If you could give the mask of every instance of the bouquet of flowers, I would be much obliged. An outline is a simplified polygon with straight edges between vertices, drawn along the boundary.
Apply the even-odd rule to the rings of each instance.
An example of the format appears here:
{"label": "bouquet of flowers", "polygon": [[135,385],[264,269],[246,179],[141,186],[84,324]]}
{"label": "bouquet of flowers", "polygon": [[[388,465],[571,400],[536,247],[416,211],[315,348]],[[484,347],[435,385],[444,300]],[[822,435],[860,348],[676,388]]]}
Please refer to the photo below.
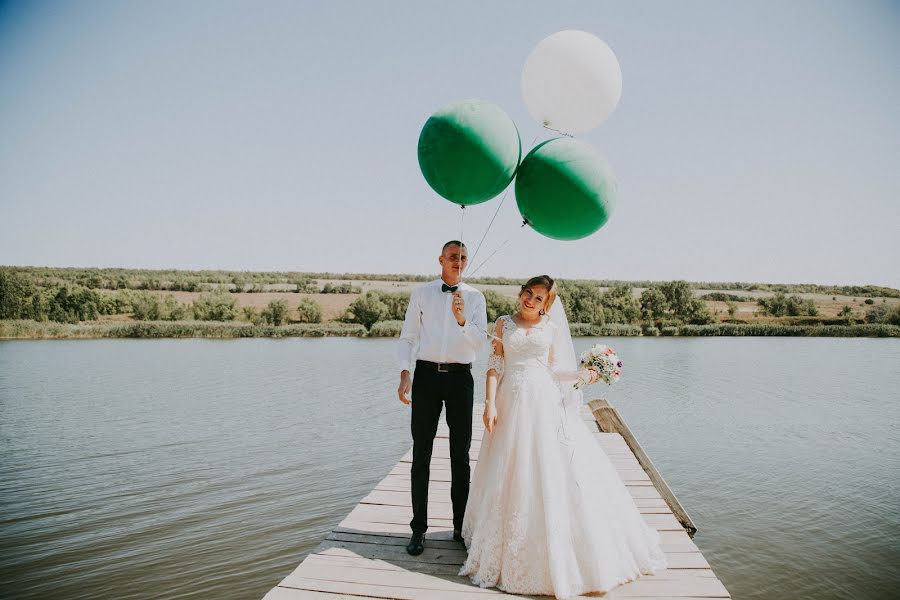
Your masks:
{"label": "bouquet of flowers", "polygon": [[[612,348],[601,344],[597,344],[590,349],[582,353],[580,359],[580,364],[582,368],[590,368],[598,372],[600,380],[610,385],[619,379],[623,363]],[[587,383],[581,380],[575,384],[575,389],[579,389]]]}

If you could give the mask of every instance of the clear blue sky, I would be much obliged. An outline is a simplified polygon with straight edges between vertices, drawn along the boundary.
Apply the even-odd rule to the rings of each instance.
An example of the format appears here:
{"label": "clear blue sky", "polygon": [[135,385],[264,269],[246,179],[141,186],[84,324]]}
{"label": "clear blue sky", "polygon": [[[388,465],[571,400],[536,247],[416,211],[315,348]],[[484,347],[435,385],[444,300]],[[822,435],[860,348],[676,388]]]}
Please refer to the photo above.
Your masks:
{"label": "clear blue sky", "polygon": [[[718,2],[477,1],[425,2],[76,1],[0,3],[0,264],[29,265],[432,273],[441,242],[459,235],[459,209],[432,193],[417,168],[416,147],[419,130],[432,111],[451,101],[476,97],[499,103],[519,125],[524,144],[548,137],[529,117],[519,90],[523,60],[540,39],[563,28],[588,30],[610,43],[623,70],[623,99],[606,124],[583,136],[605,155],[619,178],[619,204],[609,223],[590,239],[559,243],[522,228],[510,193],[479,256],[511,240],[479,273],[515,276],[538,274],[594,278],[900,284],[900,3],[864,1]],[[467,210],[464,235],[474,247],[500,199]]]}

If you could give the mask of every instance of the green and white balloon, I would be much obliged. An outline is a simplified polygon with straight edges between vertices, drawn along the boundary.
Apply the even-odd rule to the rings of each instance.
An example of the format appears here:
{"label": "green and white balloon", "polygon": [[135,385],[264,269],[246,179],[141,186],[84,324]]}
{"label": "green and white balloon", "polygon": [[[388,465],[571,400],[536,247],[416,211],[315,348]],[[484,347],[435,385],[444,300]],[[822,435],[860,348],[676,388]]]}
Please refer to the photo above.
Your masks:
{"label": "green and white balloon", "polygon": [[516,175],[515,192],[517,204],[522,217],[536,231],[548,237],[561,240],[573,240],[585,237],[600,229],[610,218],[616,203],[616,182],[612,171],[604,158],[589,143],[566,137],[560,137],[549,140],[535,147],[523,160]]}
{"label": "green and white balloon", "polygon": [[421,171],[431,188],[446,199],[463,206],[482,203],[496,196],[508,186],[514,176],[521,157],[521,142],[517,128],[508,115],[495,104],[478,100],[467,100],[443,107],[431,116],[422,128],[418,143],[418,158]]}

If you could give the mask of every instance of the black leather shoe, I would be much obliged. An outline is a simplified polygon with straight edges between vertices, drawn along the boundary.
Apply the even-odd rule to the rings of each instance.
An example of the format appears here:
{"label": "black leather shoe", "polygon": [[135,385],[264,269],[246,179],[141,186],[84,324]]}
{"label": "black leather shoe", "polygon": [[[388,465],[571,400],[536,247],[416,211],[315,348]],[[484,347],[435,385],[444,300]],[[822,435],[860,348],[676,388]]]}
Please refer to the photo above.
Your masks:
{"label": "black leather shoe", "polygon": [[415,533],[414,531],[406,548],[408,554],[415,556],[420,555],[424,550],[424,545],[425,533]]}
{"label": "black leather shoe", "polygon": [[453,535],[453,540],[464,543],[464,539],[460,530],[454,530]]}

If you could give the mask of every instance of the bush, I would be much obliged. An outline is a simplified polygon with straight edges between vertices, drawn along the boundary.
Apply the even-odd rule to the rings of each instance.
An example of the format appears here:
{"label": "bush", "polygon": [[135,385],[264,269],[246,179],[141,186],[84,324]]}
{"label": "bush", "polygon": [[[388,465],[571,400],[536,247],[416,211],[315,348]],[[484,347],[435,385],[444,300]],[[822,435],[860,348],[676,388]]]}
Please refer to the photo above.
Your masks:
{"label": "bush", "polygon": [[874,299],[870,298],[868,298],[863,302],[867,305],[873,305],[874,303]]}
{"label": "bush", "polygon": [[739,302],[746,302],[752,299],[744,296],[743,296],[720,292],[711,292],[713,293],[708,293],[700,297],[700,299],[710,301]]}
{"label": "bush", "polygon": [[885,304],[880,304],[872,307],[866,314],[866,319],[867,323],[876,324],[881,324],[900,325],[900,304],[893,306]]}
{"label": "bush", "polygon": [[259,311],[253,306],[243,306],[241,310],[244,320],[253,324],[258,324],[262,323],[262,318]]}
{"label": "bush", "polygon": [[397,320],[388,320],[384,321],[380,321],[374,324],[369,331],[368,335],[371,337],[399,337],[403,325],[403,321]]}
{"label": "bush", "polygon": [[301,337],[348,336],[362,337],[367,333],[364,326],[332,323],[324,324],[291,324],[278,327],[269,325],[253,325],[248,323],[188,321],[177,322],[155,321],[124,323],[111,323],[107,322],[76,324],[44,323],[20,320],[16,321],[0,321],[0,338],[13,339],[70,338],[224,338],[261,337]]}
{"label": "bush", "polygon": [[295,293],[315,293],[319,292],[317,282],[313,278],[302,277],[294,280],[292,283],[296,286]]}
{"label": "bush", "polygon": [[322,310],[320,304],[311,299],[305,298],[300,300],[297,310],[300,323],[320,323],[322,320]]}
{"label": "bush", "polygon": [[351,322],[357,323],[362,325],[369,329],[377,322],[384,319],[388,316],[389,310],[388,306],[381,300],[380,294],[370,291],[353,301],[349,308]]}
{"label": "bush", "polygon": [[289,308],[286,300],[273,300],[268,304],[266,308],[261,311],[260,316],[265,323],[276,326],[284,324],[287,320]]}
{"label": "bush", "polygon": [[812,316],[816,316],[818,311],[813,300],[809,299],[803,299],[795,295],[788,297],[781,293],[777,293],[773,296],[768,298],[758,298],[757,303],[760,308],[762,313],[771,316],[799,316],[803,315]]}
{"label": "bush", "polygon": [[665,326],[660,329],[661,335],[666,336],[677,336],[679,328],[676,326]]}
{"label": "bush", "polygon": [[660,334],[660,330],[656,327],[652,325],[646,325],[642,327],[642,335],[647,336],[657,336]]}
{"label": "bush", "polygon": [[352,294],[361,293],[361,288],[352,286],[350,282],[343,284],[334,285],[327,281],[320,293],[331,294],[331,293],[338,294]]}
{"label": "bush", "polygon": [[601,325],[586,323],[570,323],[570,329],[572,337],[600,337],[623,336],[641,336],[641,327],[636,325],[626,324],[609,324]]}
{"label": "bush", "polygon": [[199,320],[220,321],[232,321],[236,319],[238,314],[237,301],[225,288],[219,288],[214,291],[203,293],[194,301],[193,306],[194,317]]}
{"label": "bush", "polygon": [[150,294],[140,294],[132,298],[131,305],[134,320],[144,321],[147,320],[161,320],[160,314],[161,314],[159,299],[157,296]]}
{"label": "bush", "polygon": [[728,314],[730,319],[734,319],[737,313],[738,308],[737,304],[733,301],[727,301],[727,308]]}

